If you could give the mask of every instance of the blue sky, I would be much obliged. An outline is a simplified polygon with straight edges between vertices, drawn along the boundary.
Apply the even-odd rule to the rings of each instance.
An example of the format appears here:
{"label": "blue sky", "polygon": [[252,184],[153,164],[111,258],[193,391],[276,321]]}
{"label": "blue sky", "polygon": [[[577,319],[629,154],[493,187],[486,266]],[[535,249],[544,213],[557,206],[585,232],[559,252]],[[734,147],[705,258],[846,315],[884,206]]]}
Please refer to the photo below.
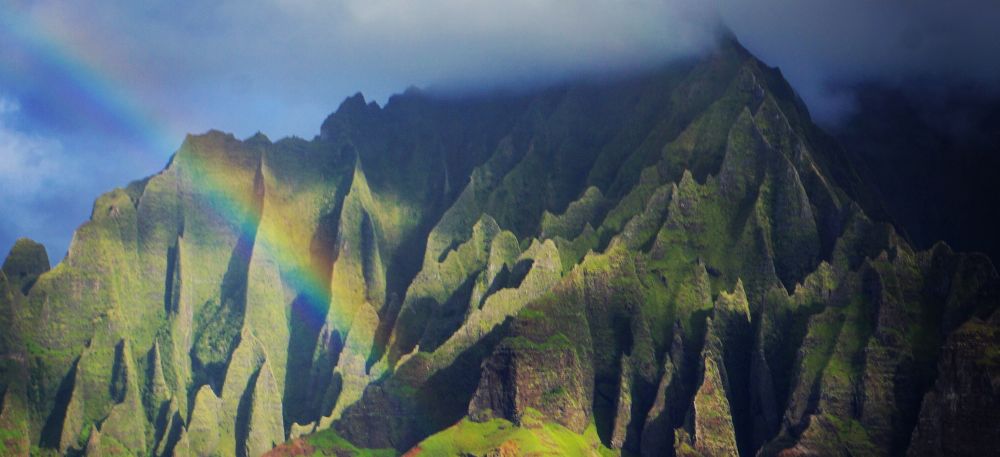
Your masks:
{"label": "blue sky", "polygon": [[245,138],[260,130],[274,139],[290,135],[312,138],[324,118],[346,97],[358,91],[379,102],[409,86],[474,89],[544,83],[582,73],[612,71],[697,53],[711,45],[718,22],[726,23],[748,48],[773,66],[778,64],[820,119],[833,120],[850,108],[850,91],[837,88],[871,80],[901,83],[918,79],[943,84],[974,83],[992,90],[1000,85],[1000,38],[994,27],[1000,20],[997,2],[961,0],[954,2],[909,1],[715,0],[509,0],[504,2],[373,0],[311,1],[307,0],[121,1],[0,0],[0,253],[5,253],[17,237],[28,236],[45,243],[54,262],[63,258],[73,230],[88,217],[93,200],[101,193],[160,170],[186,134],[216,128]]}

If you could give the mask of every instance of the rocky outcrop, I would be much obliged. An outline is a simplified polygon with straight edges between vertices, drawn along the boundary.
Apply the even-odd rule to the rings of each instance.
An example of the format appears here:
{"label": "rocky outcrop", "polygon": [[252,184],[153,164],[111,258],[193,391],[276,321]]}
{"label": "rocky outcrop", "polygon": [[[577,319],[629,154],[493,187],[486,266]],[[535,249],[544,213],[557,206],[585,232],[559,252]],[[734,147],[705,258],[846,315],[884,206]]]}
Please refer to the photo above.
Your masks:
{"label": "rocky outcrop", "polygon": [[[505,419],[520,425],[521,419],[529,408],[537,410],[547,418],[579,433],[583,432],[590,420],[590,408],[586,397],[587,383],[586,371],[573,346],[564,335],[555,335],[547,339],[537,342],[525,337],[517,337],[501,343],[490,358],[485,361],[479,386],[470,403],[469,414],[473,420],[485,421],[495,417]],[[546,367],[560,367],[560,370],[550,370]]]}
{"label": "rocky outcrop", "polygon": [[266,360],[258,372],[254,382],[247,428],[247,440],[245,448],[245,455],[252,456],[260,456],[278,444],[283,443],[285,437],[282,420],[280,413],[282,409],[280,391],[269,364]]}
{"label": "rocky outcrop", "polygon": [[988,455],[1000,448],[995,426],[1000,422],[1000,381],[1000,312],[995,312],[986,321],[975,316],[950,335],[942,348],[938,371],[939,375],[934,386],[923,398],[919,419],[913,432],[907,456],[961,456]]}
{"label": "rocky outcrop", "polygon": [[193,403],[193,410],[189,419],[186,433],[182,434],[181,440],[188,442],[191,452],[196,455],[212,455],[218,447],[220,439],[222,425],[220,419],[221,402],[209,386],[205,385],[200,388]]}
{"label": "rocky outcrop", "polygon": [[674,411],[678,409],[677,403],[680,396],[680,375],[672,362],[672,357],[666,357],[662,375],[656,391],[654,402],[648,413],[642,429],[640,447],[642,456],[655,456],[667,454],[673,445],[673,423],[676,419]]}
{"label": "rocky outcrop", "polygon": [[39,276],[50,270],[50,265],[47,251],[43,245],[27,238],[20,238],[14,244],[3,263],[2,270],[12,288],[23,294],[27,294]]}
{"label": "rocky outcrop", "polygon": [[139,379],[134,364],[130,347],[127,340],[122,340],[119,344],[116,353],[115,365],[119,368],[117,379],[112,379],[112,386],[122,386],[121,399],[119,403],[113,405],[107,417],[101,425],[101,433],[104,438],[112,438],[122,445],[127,449],[146,449],[146,429],[144,421],[135,419],[144,417],[144,413],[141,403],[141,395],[138,385]]}
{"label": "rocky outcrop", "polygon": [[704,348],[701,356],[702,372],[701,379],[688,415],[685,428],[675,435],[682,438],[675,442],[675,452],[679,455],[684,455],[689,447],[701,455],[722,456],[738,456],[736,437],[728,394],[730,390],[727,372],[723,359],[722,347],[712,319],[707,324]]}

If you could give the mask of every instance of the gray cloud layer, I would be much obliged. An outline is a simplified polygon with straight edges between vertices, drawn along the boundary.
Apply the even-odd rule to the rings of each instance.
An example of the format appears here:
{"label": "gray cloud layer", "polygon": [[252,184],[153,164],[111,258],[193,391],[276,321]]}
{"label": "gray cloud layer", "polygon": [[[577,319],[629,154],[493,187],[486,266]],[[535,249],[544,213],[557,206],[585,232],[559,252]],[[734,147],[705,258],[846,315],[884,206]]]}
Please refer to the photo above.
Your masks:
{"label": "gray cloud layer", "polygon": [[582,71],[607,71],[692,53],[710,45],[719,18],[762,59],[779,66],[817,110],[826,112],[824,93],[830,86],[873,79],[897,82],[918,78],[996,84],[1000,79],[1000,2],[989,0],[928,1],[808,0],[517,0],[481,2],[453,0],[346,0],[327,2],[300,0],[235,1],[65,2],[51,0],[32,3],[26,10],[46,31],[75,46],[153,110],[152,116],[181,132],[216,127],[250,133],[257,128],[278,134],[312,135],[319,119],[346,95],[361,90],[379,100],[407,86],[449,83],[471,87],[544,81]]}
{"label": "gray cloud layer", "polygon": [[579,71],[617,68],[694,52],[711,41],[704,9],[684,0],[645,0],[615,1],[513,0],[501,2],[369,0],[352,0],[332,2],[223,0],[214,2],[41,2],[30,9],[32,15],[64,41],[73,42],[96,55],[87,56],[112,73],[159,116],[181,131],[215,127],[252,133],[257,128],[274,133],[312,135],[324,115],[348,95],[359,90],[380,100],[408,86],[447,82],[466,85],[520,83],[561,76]]}

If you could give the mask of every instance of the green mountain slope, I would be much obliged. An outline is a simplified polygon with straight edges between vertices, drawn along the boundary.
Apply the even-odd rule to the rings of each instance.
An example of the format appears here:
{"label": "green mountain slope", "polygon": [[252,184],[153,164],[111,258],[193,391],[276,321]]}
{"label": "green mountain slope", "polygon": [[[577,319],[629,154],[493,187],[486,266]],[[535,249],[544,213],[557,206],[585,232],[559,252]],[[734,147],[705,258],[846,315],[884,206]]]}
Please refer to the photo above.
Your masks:
{"label": "green mountain slope", "polygon": [[163,172],[98,198],[90,220],[77,230],[66,259],[50,270],[43,247],[25,239],[13,247],[0,276],[0,455],[257,456],[273,448],[276,455],[918,455],[985,454],[996,448],[1000,279],[985,256],[953,253],[945,244],[917,252],[889,224],[849,156],[819,130],[778,71],[767,67],[729,39],[708,55],[628,77],[566,84],[531,93],[449,98],[409,90],[380,107],[358,95],[345,101],[312,141],[255,136],[243,141],[218,132],[188,137]]}

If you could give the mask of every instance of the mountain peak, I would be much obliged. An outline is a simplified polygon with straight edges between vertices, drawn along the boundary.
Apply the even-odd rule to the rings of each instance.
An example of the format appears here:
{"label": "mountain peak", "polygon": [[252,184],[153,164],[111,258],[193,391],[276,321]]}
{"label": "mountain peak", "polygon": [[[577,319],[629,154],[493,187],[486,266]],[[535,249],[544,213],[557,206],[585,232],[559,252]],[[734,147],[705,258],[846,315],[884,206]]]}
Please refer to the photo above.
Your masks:
{"label": "mountain peak", "polygon": [[348,114],[353,112],[357,112],[366,108],[367,104],[365,97],[361,92],[358,92],[353,95],[345,99],[340,105],[336,111],[338,113]]}
{"label": "mountain peak", "polygon": [[19,238],[9,252],[1,269],[8,279],[26,294],[38,277],[50,269],[49,259],[45,246],[28,238]]}

